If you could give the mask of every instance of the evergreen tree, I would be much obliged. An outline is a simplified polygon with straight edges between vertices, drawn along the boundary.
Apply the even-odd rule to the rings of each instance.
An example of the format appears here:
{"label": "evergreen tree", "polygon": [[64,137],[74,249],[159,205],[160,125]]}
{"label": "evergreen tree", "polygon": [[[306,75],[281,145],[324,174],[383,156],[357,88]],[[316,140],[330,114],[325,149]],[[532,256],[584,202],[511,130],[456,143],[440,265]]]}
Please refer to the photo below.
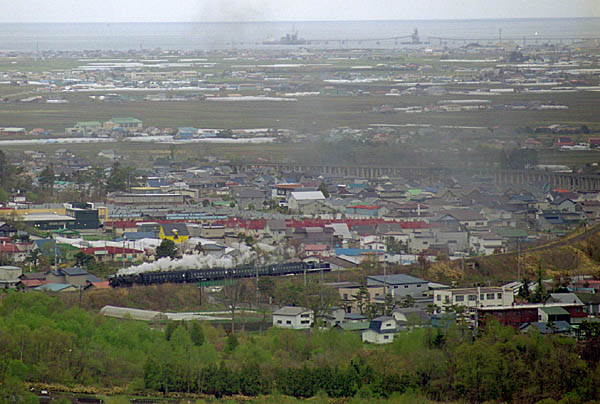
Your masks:
{"label": "evergreen tree", "polygon": [[85,254],[84,252],[80,251],[74,255],[74,257],[76,261],[76,266],[81,267],[86,267],[92,263],[96,261],[93,255]]}
{"label": "evergreen tree", "polygon": [[167,239],[163,239],[161,243],[156,249],[156,255],[160,258],[168,257],[172,259],[175,258],[176,254],[176,248],[175,243],[171,240]]}
{"label": "evergreen tree", "polygon": [[351,296],[355,299],[360,312],[360,314],[365,315],[367,305],[369,304],[370,300],[370,296],[367,288],[365,285],[361,285],[358,291],[355,295]]}
{"label": "evergreen tree", "polygon": [[111,174],[107,180],[106,187],[106,192],[124,191],[128,191],[127,190],[131,184],[131,180],[133,173],[133,168],[129,167],[124,167],[118,162],[114,162],[112,169]]}
{"label": "evergreen tree", "polygon": [[239,342],[237,336],[232,332],[228,337],[226,342],[225,351],[227,352],[231,352],[235,351],[235,350],[239,344]]}
{"label": "evergreen tree", "polygon": [[322,192],[325,198],[329,198],[329,193],[327,189],[327,185],[325,183],[321,183],[318,188],[318,190]]}
{"label": "evergreen tree", "polygon": [[203,345],[205,339],[203,330],[201,324],[197,321],[192,321],[190,324],[190,329],[189,329],[191,340],[194,345],[199,347]]}
{"label": "evergreen tree", "polygon": [[529,285],[530,281],[529,280],[525,275],[522,280],[522,284],[519,288],[518,292],[518,296],[524,299],[529,300],[530,296]]}
{"label": "evergreen tree", "polygon": [[41,186],[46,189],[50,191],[51,194],[54,186],[55,174],[52,165],[47,165],[44,169],[40,174],[38,180]]}

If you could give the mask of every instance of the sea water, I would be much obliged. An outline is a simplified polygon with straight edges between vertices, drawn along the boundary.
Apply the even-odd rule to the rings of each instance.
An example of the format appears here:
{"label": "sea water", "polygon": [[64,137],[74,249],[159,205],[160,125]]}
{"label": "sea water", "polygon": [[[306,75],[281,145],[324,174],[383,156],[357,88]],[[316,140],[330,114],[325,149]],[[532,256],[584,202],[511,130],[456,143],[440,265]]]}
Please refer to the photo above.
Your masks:
{"label": "sea water", "polygon": [[566,18],[558,19],[417,20],[413,21],[368,21],[266,22],[148,23],[0,23],[0,50],[24,51],[107,50],[156,49],[206,50],[217,49],[261,48],[268,47],[264,42],[278,39],[289,33],[298,32],[298,37],[312,42],[309,47],[391,48],[406,45],[414,29],[418,30],[421,41],[435,45],[442,43],[459,45],[469,42],[513,41],[531,43],[563,40],[567,42],[579,39],[600,37],[600,18]]}

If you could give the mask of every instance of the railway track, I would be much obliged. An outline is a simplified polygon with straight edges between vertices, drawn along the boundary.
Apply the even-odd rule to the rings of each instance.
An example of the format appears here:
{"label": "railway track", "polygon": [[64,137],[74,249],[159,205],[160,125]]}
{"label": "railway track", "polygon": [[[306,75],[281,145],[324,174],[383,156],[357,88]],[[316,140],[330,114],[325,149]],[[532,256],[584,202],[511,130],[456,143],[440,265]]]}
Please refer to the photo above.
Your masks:
{"label": "railway track", "polygon": [[518,254],[524,255],[522,254],[530,253],[547,250],[554,248],[565,246],[571,244],[584,240],[593,235],[600,232],[600,223],[592,226],[590,228],[579,234],[563,237],[557,240],[538,246],[532,247],[519,251],[511,251],[503,253],[489,255],[485,257],[515,256]]}
{"label": "railway track", "polygon": [[113,287],[129,287],[135,285],[150,285],[166,283],[196,283],[210,281],[216,281],[264,276],[282,276],[324,271],[326,272],[331,270],[329,263],[315,263],[293,262],[291,263],[273,264],[259,267],[251,265],[240,266],[231,268],[193,269],[173,271],[155,272],[146,272],[131,274],[116,275],[109,277],[109,284]]}

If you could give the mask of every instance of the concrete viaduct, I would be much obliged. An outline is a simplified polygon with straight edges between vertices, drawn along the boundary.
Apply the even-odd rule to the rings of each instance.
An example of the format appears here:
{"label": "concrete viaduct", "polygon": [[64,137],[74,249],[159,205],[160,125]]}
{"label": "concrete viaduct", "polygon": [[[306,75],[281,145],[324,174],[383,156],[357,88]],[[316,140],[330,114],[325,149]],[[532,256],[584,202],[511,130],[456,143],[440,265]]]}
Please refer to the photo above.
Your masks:
{"label": "concrete viaduct", "polygon": [[285,172],[292,172],[319,175],[373,179],[380,178],[384,176],[390,177],[419,178],[432,182],[451,177],[464,177],[486,179],[497,185],[541,185],[548,184],[565,189],[585,191],[600,190],[600,175],[550,172],[533,170],[467,169],[430,167],[426,168],[413,167],[369,166],[311,165],[291,163],[248,163],[236,165],[238,172],[243,172],[255,168],[271,168]]}

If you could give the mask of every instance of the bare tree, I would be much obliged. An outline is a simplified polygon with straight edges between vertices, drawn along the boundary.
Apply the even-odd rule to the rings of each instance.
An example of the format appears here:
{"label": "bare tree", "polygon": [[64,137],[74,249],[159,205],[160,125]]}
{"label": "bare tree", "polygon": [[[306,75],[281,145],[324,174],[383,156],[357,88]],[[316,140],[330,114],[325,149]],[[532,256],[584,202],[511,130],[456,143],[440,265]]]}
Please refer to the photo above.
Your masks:
{"label": "bare tree", "polygon": [[330,309],[339,303],[339,295],[336,289],[330,288],[320,283],[310,282],[303,290],[301,298],[303,305],[307,308],[313,311],[315,320],[313,324],[316,328],[317,320],[323,317]]}
{"label": "bare tree", "polygon": [[220,300],[226,305],[231,314],[231,334],[235,333],[235,324],[236,314],[242,302],[246,300],[253,295],[254,288],[248,284],[248,279],[238,279],[236,280],[230,279],[224,287],[220,296]]}

